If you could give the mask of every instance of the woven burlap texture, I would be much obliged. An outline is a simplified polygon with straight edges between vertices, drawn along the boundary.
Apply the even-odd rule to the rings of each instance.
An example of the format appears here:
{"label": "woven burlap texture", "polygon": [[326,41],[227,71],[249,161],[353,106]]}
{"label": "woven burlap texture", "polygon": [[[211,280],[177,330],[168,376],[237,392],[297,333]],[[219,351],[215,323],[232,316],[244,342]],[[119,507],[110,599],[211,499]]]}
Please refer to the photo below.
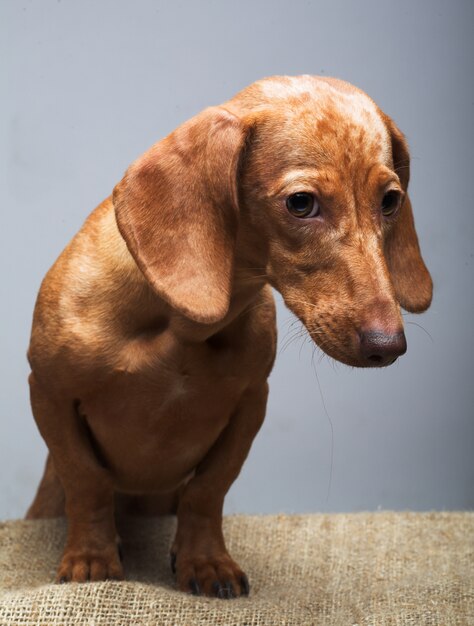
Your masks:
{"label": "woven burlap texture", "polygon": [[230,552],[248,574],[252,585],[250,598],[226,601],[189,596],[175,591],[168,561],[168,552],[175,525],[174,518],[130,520],[121,528],[125,557],[126,582],[111,582],[57,585],[51,584],[65,538],[65,520],[17,521],[0,523],[0,625],[37,625],[112,626],[124,624],[142,625],[229,626],[335,626],[474,625],[474,513],[376,513],[271,516],[233,516],[225,518],[224,529]]}

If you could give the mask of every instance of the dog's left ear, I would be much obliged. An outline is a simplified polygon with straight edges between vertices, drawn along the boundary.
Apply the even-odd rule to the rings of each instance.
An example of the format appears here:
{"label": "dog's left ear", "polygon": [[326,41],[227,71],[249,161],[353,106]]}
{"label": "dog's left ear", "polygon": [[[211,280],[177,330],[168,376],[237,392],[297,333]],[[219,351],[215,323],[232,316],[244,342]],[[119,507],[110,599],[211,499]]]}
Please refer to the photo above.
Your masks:
{"label": "dog's left ear", "polygon": [[399,178],[406,195],[396,220],[387,236],[385,243],[385,255],[397,298],[401,306],[407,311],[417,313],[425,311],[430,305],[432,298],[432,280],[422,258],[414,223],[412,208],[407,192],[410,170],[410,159],[405,137],[389,117],[384,115],[384,119],[390,133],[394,168]]}
{"label": "dog's left ear", "polygon": [[211,107],[194,117],[155,145],[130,166],[121,182],[114,189],[113,199],[118,227],[135,261],[156,292],[173,307],[189,318],[202,323],[215,323],[225,316],[229,307],[238,216],[237,180],[239,161],[246,137],[246,129],[239,119],[221,107]]}

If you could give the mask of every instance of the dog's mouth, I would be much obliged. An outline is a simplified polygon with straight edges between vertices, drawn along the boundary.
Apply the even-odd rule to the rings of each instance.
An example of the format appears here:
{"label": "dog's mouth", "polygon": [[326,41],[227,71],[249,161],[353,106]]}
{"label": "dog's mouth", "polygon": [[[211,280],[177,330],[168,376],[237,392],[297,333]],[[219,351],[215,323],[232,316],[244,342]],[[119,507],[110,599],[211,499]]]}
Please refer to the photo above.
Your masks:
{"label": "dog's mouth", "polygon": [[377,328],[358,329],[352,321],[346,317],[341,320],[325,315],[320,315],[316,319],[313,315],[310,321],[306,320],[304,315],[300,315],[295,311],[305,327],[314,343],[328,356],[348,366],[362,368],[378,368],[390,366],[406,351],[406,341],[403,329],[389,332]]}
{"label": "dog's mouth", "polygon": [[379,368],[391,365],[406,352],[407,346],[398,308],[391,305],[390,301],[385,302],[377,308],[377,302],[368,313],[346,304],[343,309],[335,303],[322,307],[299,298],[286,295],[285,301],[288,306],[304,325],[312,340],[326,355],[348,366],[363,368]]}
{"label": "dog's mouth", "polygon": [[309,334],[317,346],[330,357],[349,366],[364,368],[378,368],[390,366],[397,361],[398,357],[406,352],[406,340],[403,331],[389,334],[381,331],[354,331],[344,340],[335,341],[333,335],[328,334],[324,335],[308,329]]}

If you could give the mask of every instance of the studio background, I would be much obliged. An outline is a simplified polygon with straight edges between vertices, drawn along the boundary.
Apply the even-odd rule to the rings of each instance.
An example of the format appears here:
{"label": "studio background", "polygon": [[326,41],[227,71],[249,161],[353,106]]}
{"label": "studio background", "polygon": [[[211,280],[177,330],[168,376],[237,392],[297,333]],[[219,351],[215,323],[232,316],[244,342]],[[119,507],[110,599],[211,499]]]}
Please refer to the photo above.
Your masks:
{"label": "studio background", "polygon": [[474,507],[473,348],[473,159],[474,133],[473,42],[474,4],[470,1],[361,1],[259,0],[221,1],[3,0],[1,4],[2,132],[1,325],[0,518],[22,517],[32,498],[41,475],[46,452],[29,408],[26,353],[34,303],[42,277],[90,212],[110,191],[133,159],[204,107],[222,102],[258,78],[275,74],[316,74],[340,77],[364,89],[396,122],[408,138],[412,156],[411,196],[423,254],[435,282],[433,307],[423,316],[406,315],[408,351],[394,366],[383,370],[351,370],[315,353],[308,340],[292,338],[297,325],[278,297],[279,345],[266,420],[240,476],[227,497],[226,512],[270,512],[349,511],[383,509],[465,509]]}

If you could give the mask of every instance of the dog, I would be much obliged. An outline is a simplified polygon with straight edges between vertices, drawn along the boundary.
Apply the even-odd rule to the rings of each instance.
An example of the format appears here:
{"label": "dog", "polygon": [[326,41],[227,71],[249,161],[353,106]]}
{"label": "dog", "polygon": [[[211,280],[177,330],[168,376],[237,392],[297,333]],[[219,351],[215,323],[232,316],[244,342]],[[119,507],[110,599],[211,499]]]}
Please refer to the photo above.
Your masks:
{"label": "dog", "polygon": [[387,367],[407,350],[400,307],[412,313],[427,310],[432,299],[432,281],[420,253],[408,191],[410,157],[404,135],[365,93],[342,80],[310,76],[266,78],[253,84],[222,105],[207,108],[157,143],[133,163],[107,199],[96,208],[44,278],[35,307],[29,352],[31,405],[39,430],[50,451],[45,472],[27,518],[67,515],[68,535],[57,575],[58,582],[124,578],[115,525],[115,507],[132,507],[147,513],[177,513],[177,530],[170,554],[179,589],[189,593],[228,598],[249,594],[248,578],[228,553],[221,528],[224,496],[237,476],[265,416],[269,375],[275,358],[276,332],[272,287],[281,293],[287,306],[300,319],[316,344],[329,356],[353,367]]}

